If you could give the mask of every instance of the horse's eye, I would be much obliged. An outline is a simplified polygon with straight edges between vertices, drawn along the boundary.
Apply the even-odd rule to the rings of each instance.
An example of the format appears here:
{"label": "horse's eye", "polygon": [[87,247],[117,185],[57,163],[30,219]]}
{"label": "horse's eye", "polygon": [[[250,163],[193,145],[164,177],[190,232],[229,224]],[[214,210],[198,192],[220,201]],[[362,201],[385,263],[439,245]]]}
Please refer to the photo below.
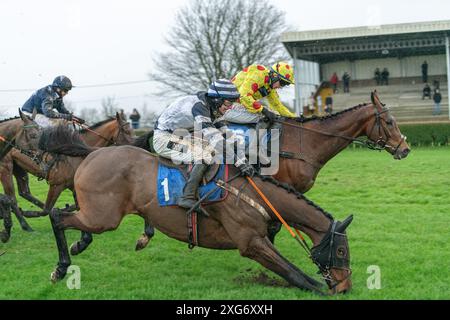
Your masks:
{"label": "horse's eye", "polygon": [[344,248],[343,247],[339,247],[337,250],[337,255],[340,257],[345,257],[345,252],[346,252]]}

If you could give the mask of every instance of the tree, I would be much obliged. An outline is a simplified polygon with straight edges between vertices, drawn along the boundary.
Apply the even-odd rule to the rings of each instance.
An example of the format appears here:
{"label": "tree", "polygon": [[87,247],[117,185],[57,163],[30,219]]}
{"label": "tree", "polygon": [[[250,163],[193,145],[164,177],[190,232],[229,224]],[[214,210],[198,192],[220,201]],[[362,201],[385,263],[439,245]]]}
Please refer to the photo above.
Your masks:
{"label": "tree", "polygon": [[115,116],[115,114],[118,109],[118,103],[115,102],[115,97],[112,97],[108,96],[102,99],[102,107],[103,115],[104,117],[108,117]]}
{"label": "tree", "polygon": [[97,109],[97,108],[90,107],[92,108],[86,107],[87,108],[82,108],[80,109],[78,114],[77,115],[83,119],[86,120],[87,124],[90,125],[94,124],[102,120],[103,120]]}
{"label": "tree", "polygon": [[280,41],[280,34],[287,29],[283,12],[271,5],[268,0],[255,1],[247,0],[227,0],[221,1],[199,0],[191,0],[189,4],[178,12],[176,16],[176,22],[165,40],[170,48],[170,52],[159,53],[154,60],[156,70],[148,75],[159,84],[168,93],[173,95],[190,94],[198,90],[205,90],[213,80],[221,78],[229,79],[246,66],[256,63],[270,65],[281,59],[286,59],[286,53]]}

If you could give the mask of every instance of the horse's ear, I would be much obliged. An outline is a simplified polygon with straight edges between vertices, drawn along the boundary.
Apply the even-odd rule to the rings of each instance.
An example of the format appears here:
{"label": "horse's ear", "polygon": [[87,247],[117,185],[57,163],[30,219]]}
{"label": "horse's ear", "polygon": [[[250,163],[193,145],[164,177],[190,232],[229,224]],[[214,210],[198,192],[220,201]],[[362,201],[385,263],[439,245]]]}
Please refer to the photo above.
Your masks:
{"label": "horse's ear", "polygon": [[373,105],[381,112],[383,107],[379,98],[376,90],[374,90],[371,94],[371,100]]}
{"label": "horse's ear", "polygon": [[20,109],[19,107],[18,111],[19,109],[19,114],[23,122],[26,123],[30,120],[29,119]]}
{"label": "horse's ear", "polygon": [[352,221],[353,219],[353,215],[349,215],[336,229],[337,232],[342,233],[343,233]]}

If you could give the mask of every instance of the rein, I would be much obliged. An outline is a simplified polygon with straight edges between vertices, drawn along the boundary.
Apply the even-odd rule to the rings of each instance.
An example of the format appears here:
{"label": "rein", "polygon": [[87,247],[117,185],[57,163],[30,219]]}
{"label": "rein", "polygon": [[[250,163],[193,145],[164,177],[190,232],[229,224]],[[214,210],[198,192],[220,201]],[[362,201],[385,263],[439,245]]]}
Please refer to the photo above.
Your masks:
{"label": "rein", "polygon": [[127,123],[122,125],[120,127],[116,137],[115,138],[107,138],[94,130],[90,129],[90,127],[84,124],[78,123],[77,123],[79,126],[87,131],[92,133],[103,139],[107,142],[113,145],[117,145],[117,143],[116,141],[119,135],[122,128],[127,125]]}
{"label": "rein", "polygon": [[[387,142],[391,136],[386,128],[382,125],[382,121],[385,122],[387,121],[380,117],[384,113],[389,112],[389,108],[383,108],[381,111],[376,110],[374,114],[376,118],[374,125],[371,130],[369,135],[370,137],[377,126],[378,130],[378,138],[375,142],[369,138],[365,139],[364,140],[343,135],[335,134],[311,128],[307,128],[301,125],[296,125],[285,121],[279,120],[274,120],[287,126],[296,127],[294,128],[302,129],[326,136],[344,139],[348,141],[357,143],[372,150],[376,150],[380,151],[387,147],[391,149],[395,154],[402,143],[405,141],[406,137],[402,135],[402,138],[399,143],[396,147],[389,145]],[[305,161],[306,162],[317,168],[321,168],[323,165],[317,165],[310,159],[305,158],[305,156],[301,154],[294,154],[296,153],[281,151],[280,156],[287,158],[291,158]],[[385,139],[383,137],[382,132],[384,133]]]}

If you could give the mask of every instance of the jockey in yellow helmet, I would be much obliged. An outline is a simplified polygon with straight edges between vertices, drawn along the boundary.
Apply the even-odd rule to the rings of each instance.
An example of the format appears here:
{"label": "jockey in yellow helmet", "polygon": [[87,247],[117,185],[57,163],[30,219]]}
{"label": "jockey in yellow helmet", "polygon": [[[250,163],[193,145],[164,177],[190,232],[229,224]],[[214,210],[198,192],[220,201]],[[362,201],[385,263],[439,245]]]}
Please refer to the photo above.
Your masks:
{"label": "jockey in yellow helmet", "polygon": [[236,85],[241,96],[240,103],[246,109],[236,106],[233,115],[233,110],[228,111],[226,117],[228,121],[242,123],[250,123],[257,122],[260,117],[261,113],[272,120],[276,115],[263,107],[260,101],[263,97],[267,97],[270,108],[276,111],[282,116],[291,117],[297,116],[282,104],[276,89],[295,83],[293,68],[287,62],[278,62],[270,68],[255,64],[245,68],[230,80]]}

